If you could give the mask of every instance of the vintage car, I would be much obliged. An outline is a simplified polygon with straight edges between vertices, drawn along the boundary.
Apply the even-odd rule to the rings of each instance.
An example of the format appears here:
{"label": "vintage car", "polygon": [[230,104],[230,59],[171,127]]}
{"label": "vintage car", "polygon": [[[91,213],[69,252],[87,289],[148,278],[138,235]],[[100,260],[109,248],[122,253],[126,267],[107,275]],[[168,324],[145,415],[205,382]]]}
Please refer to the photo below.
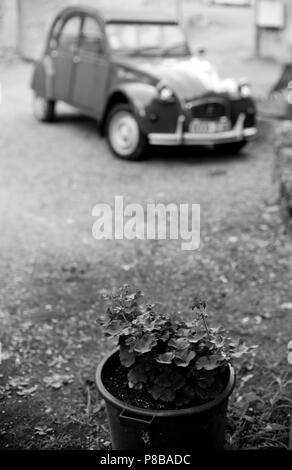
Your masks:
{"label": "vintage car", "polygon": [[120,158],[135,160],[143,156],[148,145],[191,145],[228,146],[234,152],[239,151],[256,133],[256,112],[249,85],[245,82],[237,83],[231,79],[220,79],[217,73],[207,60],[200,55],[193,56],[183,30],[177,21],[145,16],[141,19],[129,15],[125,18],[121,15],[101,15],[95,8],[81,7],[66,7],[56,18],[51,27],[43,56],[36,64],[32,82],[34,94],[34,112],[37,118],[43,121],[54,120],[56,101],[63,101],[79,109],[83,113],[96,119],[105,135],[114,154]]}

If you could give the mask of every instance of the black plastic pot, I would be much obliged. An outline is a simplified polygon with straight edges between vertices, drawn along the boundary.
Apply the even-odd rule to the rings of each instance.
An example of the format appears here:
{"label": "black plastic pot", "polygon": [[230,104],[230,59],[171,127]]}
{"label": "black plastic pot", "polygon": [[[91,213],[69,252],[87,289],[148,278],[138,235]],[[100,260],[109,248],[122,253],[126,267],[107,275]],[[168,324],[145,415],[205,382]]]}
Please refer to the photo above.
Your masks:
{"label": "black plastic pot", "polygon": [[133,450],[140,449],[144,450],[155,449],[188,449],[197,450],[208,449],[212,450],[223,449],[224,441],[226,414],[229,397],[233,390],[235,383],[234,369],[229,365],[228,380],[226,388],[216,399],[203,405],[177,410],[166,410],[144,409],[129,405],[116,398],[104,387],[102,379],[104,368],[112,365],[113,369],[118,355],[117,349],[106,356],[101,362],[97,369],[96,377],[97,387],[100,393],[105,400],[111,435],[113,450]]}

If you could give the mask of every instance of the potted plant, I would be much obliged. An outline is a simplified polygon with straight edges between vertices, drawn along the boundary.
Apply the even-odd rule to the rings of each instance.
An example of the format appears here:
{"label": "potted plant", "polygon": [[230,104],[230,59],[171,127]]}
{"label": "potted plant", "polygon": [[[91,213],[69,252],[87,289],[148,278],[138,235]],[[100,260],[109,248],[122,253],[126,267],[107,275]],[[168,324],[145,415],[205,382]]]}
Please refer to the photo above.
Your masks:
{"label": "potted plant", "polygon": [[117,341],[118,348],[106,356],[98,366],[96,378],[98,390],[105,400],[111,434],[113,449],[117,450],[190,448],[195,449],[223,449],[225,424],[228,399],[235,385],[235,374],[231,362],[232,358],[239,357],[250,349],[240,343],[236,343],[227,338],[222,328],[210,328],[207,323],[206,302],[198,298],[193,301],[192,308],[194,315],[191,321],[184,320],[180,315],[160,314],[156,305],[146,303],[140,291],[131,292],[128,286],[124,286],[107,297],[107,318],[102,323],[106,334]]}

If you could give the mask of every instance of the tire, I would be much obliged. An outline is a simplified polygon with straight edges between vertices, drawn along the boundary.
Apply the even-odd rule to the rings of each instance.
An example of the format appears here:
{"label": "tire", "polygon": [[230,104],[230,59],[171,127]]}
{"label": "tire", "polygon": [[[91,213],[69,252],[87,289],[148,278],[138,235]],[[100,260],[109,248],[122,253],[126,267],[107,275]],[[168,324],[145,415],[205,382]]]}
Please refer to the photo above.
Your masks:
{"label": "tire", "polygon": [[241,150],[247,143],[246,141],[239,141],[241,142],[237,142],[222,144],[215,145],[215,151],[219,153],[220,154],[234,155],[238,154]]}
{"label": "tire", "polygon": [[36,119],[42,122],[50,122],[54,121],[55,117],[55,101],[53,100],[48,100],[43,97],[36,95],[34,95],[33,107],[34,115]]}
{"label": "tire", "polygon": [[126,160],[134,161],[143,159],[145,156],[145,152],[147,145],[146,137],[142,133],[137,120],[130,105],[126,104],[120,104],[113,107],[109,112],[106,118],[105,127],[105,133],[110,149],[116,157]]}

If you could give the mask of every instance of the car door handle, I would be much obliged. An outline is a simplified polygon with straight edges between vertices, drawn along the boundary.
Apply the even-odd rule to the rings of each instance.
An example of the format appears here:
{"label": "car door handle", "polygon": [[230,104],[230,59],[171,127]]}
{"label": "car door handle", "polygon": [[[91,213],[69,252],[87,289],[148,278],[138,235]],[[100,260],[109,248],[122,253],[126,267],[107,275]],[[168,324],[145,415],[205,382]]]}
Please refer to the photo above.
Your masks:
{"label": "car door handle", "polygon": [[73,62],[74,63],[76,64],[80,62],[80,57],[78,56],[73,56],[73,60],[72,58]]}

